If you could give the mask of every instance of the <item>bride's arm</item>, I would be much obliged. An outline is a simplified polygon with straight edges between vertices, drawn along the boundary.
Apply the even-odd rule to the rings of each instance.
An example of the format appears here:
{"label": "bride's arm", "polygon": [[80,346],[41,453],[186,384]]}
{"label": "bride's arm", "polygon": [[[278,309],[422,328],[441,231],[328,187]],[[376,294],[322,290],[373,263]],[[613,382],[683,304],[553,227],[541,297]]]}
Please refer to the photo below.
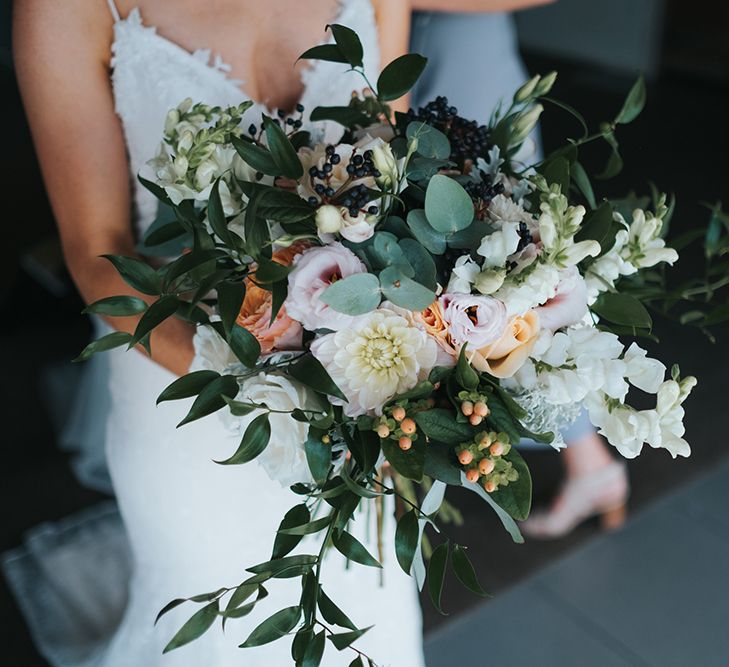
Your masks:
{"label": "bride's arm", "polygon": [[[59,228],[67,265],[84,300],[89,303],[106,296],[134,293],[108,261],[98,257],[103,254],[134,255],[134,242],[130,217],[130,177],[121,125],[115,113],[110,81],[108,60],[112,23],[105,3],[82,0],[16,0],[14,11],[14,57],[19,85],[47,190]],[[171,317],[153,333],[151,344],[155,360],[177,374],[186,373],[193,355],[192,326]],[[117,329],[132,332],[138,318],[112,318],[110,322]],[[149,302],[150,297],[136,294]]]}
{"label": "bride's arm", "polygon": [[[381,68],[385,66],[393,60],[409,51],[410,27],[412,6],[410,0],[373,0],[379,40]],[[407,95],[389,104],[393,110],[406,112],[409,107],[410,96]]]}
{"label": "bride's arm", "polygon": [[541,5],[550,4],[556,0],[411,0],[413,10],[430,11],[457,12],[494,12],[515,11]]}

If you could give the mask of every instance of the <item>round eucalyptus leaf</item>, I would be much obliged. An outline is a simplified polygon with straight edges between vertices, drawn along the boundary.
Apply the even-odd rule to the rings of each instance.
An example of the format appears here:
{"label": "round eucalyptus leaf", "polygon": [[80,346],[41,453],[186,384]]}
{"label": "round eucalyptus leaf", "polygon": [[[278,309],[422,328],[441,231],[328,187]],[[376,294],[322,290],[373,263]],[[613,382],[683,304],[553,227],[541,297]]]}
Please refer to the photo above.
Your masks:
{"label": "round eucalyptus leaf", "polygon": [[425,204],[425,214],[429,223],[434,229],[442,233],[449,233],[456,232],[469,226],[474,218],[474,212],[473,203],[469,195],[459,183],[450,177],[441,174],[437,174],[431,178],[426,191]]}
{"label": "round eucalyptus leaf", "polygon": [[380,304],[380,286],[377,277],[369,273],[358,273],[334,282],[321,295],[321,300],[339,312],[351,315],[361,315],[373,310]]}
{"label": "round eucalyptus leaf", "polygon": [[400,307],[415,311],[423,310],[432,304],[435,299],[435,292],[405,275],[399,267],[394,266],[384,269],[380,274],[380,282],[385,298]]}

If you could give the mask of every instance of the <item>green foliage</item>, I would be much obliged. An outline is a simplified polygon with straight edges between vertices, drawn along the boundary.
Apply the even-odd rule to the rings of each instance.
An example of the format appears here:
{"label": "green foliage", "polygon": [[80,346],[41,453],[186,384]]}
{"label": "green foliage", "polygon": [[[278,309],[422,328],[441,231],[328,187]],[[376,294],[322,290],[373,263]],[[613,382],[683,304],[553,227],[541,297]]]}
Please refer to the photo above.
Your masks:
{"label": "green foliage", "polygon": [[438,442],[451,445],[456,445],[473,437],[473,430],[471,426],[465,423],[457,421],[455,416],[452,410],[441,408],[436,408],[416,413],[414,418],[418,427],[430,438]]}
{"label": "green foliage", "polygon": [[441,606],[442,591],[444,586],[449,550],[449,542],[444,542],[437,546],[432,553],[428,567],[427,579],[429,596],[434,607],[440,614],[446,615]]}
{"label": "green foliage", "polygon": [[247,426],[237,451],[229,458],[225,460],[215,462],[224,465],[238,465],[246,463],[253,460],[261,454],[269,444],[271,433],[271,427],[268,413],[264,412],[253,419]]}
{"label": "green foliage", "polygon": [[454,572],[459,581],[469,590],[477,595],[484,597],[490,597],[488,593],[484,591],[479,582],[472,564],[468,556],[465,548],[460,545],[456,544],[453,548],[451,555],[452,564]]}
{"label": "green foliage", "polygon": [[182,399],[198,395],[209,383],[221,375],[215,371],[209,370],[202,370],[198,371],[194,371],[178,378],[165,388],[160,394],[157,399],[157,404],[166,401]]}
{"label": "green foliage", "polygon": [[225,375],[214,379],[203,388],[198,395],[185,418],[177,425],[179,427],[213,413],[220,409],[226,405],[225,397],[234,398],[237,394],[239,389],[237,381],[235,377],[230,375]]}
{"label": "green foliage", "polygon": [[288,554],[299,544],[304,535],[291,534],[284,531],[288,529],[304,526],[308,524],[310,520],[310,512],[305,504],[300,504],[295,506],[286,513],[280,524],[276,535],[271,558],[273,559],[282,559]]}
{"label": "green foliage", "polygon": [[101,299],[87,306],[82,312],[86,314],[91,313],[101,315],[117,317],[130,316],[136,315],[144,312],[147,308],[147,304],[142,299],[132,296],[113,296]]}
{"label": "green foliage", "polygon": [[218,603],[217,600],[201,608],[185,623],[164,648],[163,654],[185,645],[193,641],[203,635],[212,625],[216,619],[218,614]]}
{"label": "green foliage", "polygon": [[419,536],[418,516],[415,510],[410,510],[401,516],[398,521],[395,536],[395,549],[398,562],[405,573],[410,574],[413,560],[415,555],[415,551],[419,546]]}
{"label": "green foliage", "polygon": [[275,613],[260,624],[253,630],[249,636],[240,646],[240,648],[246,648],[260,646],[274,641],[288,634],[298,623],[301,616],[301,608],[298,606],[292,606],[283,609]]}
{"label": "green foliage", "polygon": [[618,293],[606,292],[601,294],[591,308],[596,314],[614,324],[637,328],[648,329],[652,328],[652,319],[644,305],[635,297],[626,293]]}
{"label": "green foliage", "polygon": [[395,100],[408,93],[417,81],[425,67],[428,59],[418,54],[407,54],[397,58],[386,66],[381,73],[377,82],[377,94],[379,99],[385,101]]}
{"label": "green foliage", "polygon": [[532,482],[529,469],[514,446],[503,458],[510,461],[520,476],[516,481],[500,487],[491,494],[491,498],[513,518],[519,520],[525,520],[528,516],[531,508],[532,494]]}
{"label": "green foliage", "polygon": [[379,304],[381,299],[379,279],[371,273],[358,273],[346,277],[333,283],[321,294],[320,299],[337,311],[350,315],[360,315],[374,310]]}
{"label": "green foliage", "polygon": [[345,531],[337,532],[332,533],[332,543],[337,550],[350,560],[370,567],[381,568],[382,566],[367,550],[360,542],[349,533]]}
{"label": "green foliage", "polygon": [[128,344],[132,337],[131,334],[124,332],[112,332],[88,344],[82,351],[73,361],[76,362],[85,361],[97,352],[106,351]]}
{"label": "green foliage", "polygon": [[298,158],[296,151],[278,123],[264,114],[263,121],[266,134],[268,148],[274,161],[278,167],[282,175],[292,179],[299,179],[303,174],[303,168]]}
{"label": "green foliage", "polygon": [[451,233],[464,229],[470,225],[474,217],[473,204],[470,197],[459,183],[450,177],[441,174],[437,174],[431,178],[426,191],[425,206],[425,214],[430,225],[437,231],[443,233]]}
{"label": "green foliage", "polygon": [[122,278],[134,289],[145,294],[155,296],[159,295],[162,290],[162,285],[160,277],[157,273],[150,265],[143,261],[136,258],[108,254],[110,255],[101,255],[112,263]]}
{"label": "green foliage", "polygon": [[306,386],[320,393],[333,396],[346,401],[346,397],[332,379],[328,373],[318,360],[311,355],[306,355],[301,357],[298,361],[287,367],[288,374]]}

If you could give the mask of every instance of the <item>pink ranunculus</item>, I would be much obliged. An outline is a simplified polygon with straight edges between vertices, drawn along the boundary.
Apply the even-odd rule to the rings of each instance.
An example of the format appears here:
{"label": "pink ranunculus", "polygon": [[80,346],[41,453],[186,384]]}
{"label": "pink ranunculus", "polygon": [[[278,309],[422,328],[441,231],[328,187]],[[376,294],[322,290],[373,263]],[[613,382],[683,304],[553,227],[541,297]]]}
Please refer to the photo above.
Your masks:
{"label": "pink ranunculus", "polygon": [[306,330],[328,329],[334,331],[350,326],[354,322],[354,317],[337,311],[321,301],[320,296],[333,282],[354,274],[365,272],[366,267],[355,254],[336,241],[328,245],[308,249],[294,259],[294,268],[288,278],[288,295],[285,305],[288,315],[302,324]]}
{"label": "pink ranunculus", "polygon": [[587,303],[587,292],[586,285],[576,266],[572,266],[560,272],[560,278],[555,295],[540,307],[535,309],[539,317],[541,329],[549,329],[553,331],[575,324],[583,319],[588,310]]}
{"label": "pink ranunculus", "polygon": [[448,333],[453,344],[458,347],[466,344],[472,351],[486,346],[496,341],[502,336],[507,323],[506,308],[502,302],[492,297],[467,294],[447,294],[440,296],[439,302],[443,311],[443,317],[448,326]]}

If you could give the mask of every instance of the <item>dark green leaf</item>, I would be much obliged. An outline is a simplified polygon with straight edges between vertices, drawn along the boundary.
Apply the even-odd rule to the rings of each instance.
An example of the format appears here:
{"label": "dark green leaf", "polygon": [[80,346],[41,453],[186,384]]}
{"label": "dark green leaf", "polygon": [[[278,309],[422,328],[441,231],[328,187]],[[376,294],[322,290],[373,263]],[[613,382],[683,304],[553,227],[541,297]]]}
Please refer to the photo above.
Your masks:
{"label": "dark green leaf", "polygon": [[231,139],[232,144],[241,158],[254,169],[268,175],[275,176],[280,175],[280,170],[273,158],[269,150],[257,145],[251,141],[247,141],[241,138],[233,136]]}
{"label": "dark green leaf", "polygon": [[130,333],[116,331],[106,335],[88,344],[80,354],[73,360],[74,362],[85,361],[97,352],[105,351],[119,347],[128,343],[132,337]]}
{"label": "dark green leaf", "polygon": [[296,362],[287,368],[288,373],[295,379],[307,386],[320,393],[330,395],[341,399],[347,401],[346,397],[334,382],[320,362],[312,355],[306,355]]}
{"label": "dark green leaf", "polygon": [[269,284],[286,279],[293,267],[280,264],[264,257],[261,257],[256,267],[255,278],[256,282],[263,284]]}
{"label": "dark green leaf", "polygon": [[612,246],[614,242],[614,234],[610,234],[614,224],[612,206],[607,200],[598,207],[587,213],[581,227],[575,238],[576,242],[587,240],[596,240],[601,246],[603,253],[609,250]]}
{"label": "dark green leaf", "polygon": [[532,492],[532,482],[529,469],[521,456],[516,449],[512,448],[504,458],[512,463],[519,475],[518,480],[498,489],[490,494],[494,501],[505,510],[516,520],[525,520],[528,516],[531,508]]}
{"label": "dark green leaf", "polygon": [[330,120],[338,123],[346,127],[365,127],[370,124],[370,119],[361,111],[355,108],[347,106],[319,106],[312,110],[310,117],[311,121],[319,121]]}
{"label": "dark green leaf", "polygon": [[395,535],[395,544],[396,556],[399,564],[406,574],[410,574],[415,551],[419,545],[419,533],[418,516],[414,509],[402,515],[398,522]]}
{"label": "dark green leaf", "polygon": [[320,587],[318,597],[318,604],[321,614],[328,623],[353,630],[357,629],[353,623],[332,601],[324,592]]}
{"label": "dark green leaf", "polygon": [[158,397],[156,403],[158,404],[164,401],[184,399],[189,397],[198,395],[203,388],[213,380],[221,376],[216,371],[208,370],[201,370],[192,372],[180,377],[174,381],[163,390]]}
{"label": "dark green leaf", "polygon": [[429,595],[435,609],[442,615],[446,615],[441,608],[441,599],[444,583],[449,550],[449,542],[444,542],[437,546],[432,553],[430,561],[428,565],[427,578]]}
{"label": "dark green leaf", "polygon": [[359,541],[346,531],[339,533],[333,532],[332,541],[336,549],[346,557],[351,560],[366,566],[381,568],[382,566],[367,550]]}
{"label": "dark green leaf", "polygon": [[[287,556],[282,558],[278,558],[247,568],[247,571],[256,574],[262,574],[271,577],[280,577],[290,571],[302,568],[307,571],[317,563],[318,556],[305,554],[301,555]],[[293,540],[296,536],[280,536],[289,540]],[[302,539],[299,536],[298,540]]]}
{"label": "dark green leaf", "polygon": [[318,484],[322,484],[327,478],[331,464],[331,445],[327,444],[322,441],[325,431],[310,427],[305,444],[305,452],[308,465],[314,479]]}
{"label": "dark green leaf", "polygon": [[442,481],[450,485],[460,485],[460,469],[455,458],[452,447],[435,441],[431,441],[426,448],[425,456],[424,473],[434,479]]}
{"label": "dark green leaf", "polygon": [[162,290],[162,284],[159,276],[155,270],[145,262],[135,258],[109,254],[102,256],[111,262],[125,282],[138,291],[148,295],[159,295]]}
{"label": "dark green leaf", "polygon": [[377,81],[377,97],[384,102],[398,99],[410,91],[417,81],[426,65],[428,59],[418,54],[406,54],[395,59],[384,68]]}
{"label": "dark green leaf", "polygon": [[463,345],[460,351],[455,373],[456,380],[460,386],[469,391],[473,391],[478,387],[479,381],[479,377],[476,371],[471,366],[466,355],[466,345]]}
{"label": "dark green leaf", "polygon": [[586,200],[591,209],[596,209],[597,205],[593,189],[589,177],[581,163],[576,161],[571,165],[571,176],[573,181]]}
{"label": "dark green leaf", "polygon": [[129,343],[129,348],[133,347],[155,328],[168,318],[175,314],[180,303],[179,299],[173,295],[164,295],[158,300],[150,305],[141,317],[138,323],[133,336]]}
{"label": "dark green leaf", "polygon": [[394,469],[402,476],[418,482],[422,481],[425,458],[425,451],[427,447],[424,442],[423,437],[416,440],[408,451],[401,450],[397,442],[391,439],[385,439],[381,441],[382,450],[387,460]]}
{"label": "dark green leaf", "polygon": [[331,516],[326,516],[319,519],[314,520],[302,525],[289,528],[280,528],[279,531],[281,534],[292,535],[306,535],[313,534],[322,530],[328,526],[331,522]]}
{"label": "dark green leaf", "polygon": [[228,342],[231,349],[239,360],[248,368],[253,368],[258,361],[261,353],[260,345],[257,339],[246,329],[234,323],[228,337]]}
{"label": "dark green leaf", "polygon": [[208,630],[217,618],[218,610],[218,602],[214,601],[198,610],[181,628],[164,648],[163,653],[166,653],[189,643],[198,638]]}
{"label": "dark green leaf", "polygon": [[293,550],[299,543],[303,536],[299,535],[289,535],[280,531],[291,528],[308,524],[310,520],[310,512],[305,504],[301,504],[295,506],[287,512],[280,524],[275,539],[272,555],[272,559],[281,559]]}
{"label": "dark green leaf", "polygon": [[416,423],[423,433],[433,440],[450,445],[455,445],[473,439],[473,430],[471,426],[465,423],[456,421],[455,416],[451,410],[442,408],[437,408],[416,413],[414,417]]}
{"label": "dark green leaf", "polygon": [[246,428],[238,450],[229,459],[214,462],[224,465],[237,465],[246,463],[258,457],[265,449],[269,442],[271,434],[271,430],[269,418],[269,414],[264,412],[253,419]]}
{"label": "dark green leaf", "polygon": [[87,306],[82,313],[93,313],[98,315],[115,316],[113,317],[126,316],[130,316],[142,313],[147,309],[147,305],[142,299],[132,296],[113,296],[101,299]]}
{"label": "dark green leaf", "polygon": [[490,597],[488,593],[484,591],[479,582],[472,564],[466,552],[465,548],[460,545],[456,544],[453,549],[452,556],[452,564],[455,575],[465,587],[477,595],[484,597]]}
{"label": "dark green leaf", "polygon": [[219,191],[220,181],[219,177],[213,185],[210,194],[207,210],[208,219],[215,234],[228,245],[231,245],[231,235],[228,229],[227,224]]}
{"label": "dark green leaf", "polygon": [[292,179],[299,179],[303,174],[303,168],[296,152],[291,143],[279,125],[272,119],[264,114],[263,119],[267,140],[267,144],[273,158],[283,175]]}
{"label": "dark green leaf", "polygon": [[338,48],[352,67],[363,67],[363,48],[360,39],[355,31],[343,25],[336,24],[332,24],[328,26],[331,30]]}
{"label": "dark green leaf", "polygon": [[334,646],[340,651],[348,647],[365,633],[374,626],[366,627],[368,628],[353,630],[354,631],[333,634],[328,637]]}
{"label": "dark green leaf", "polygon": [[616,293],[606,292],[601,294],[590,308],[602,318],[619,325],[649,329],[653,326],[651,316],[643,304],[635,297],[626,293]]}
{"label": "dark green leaf", "polygon": [[477,494],[490,505],[515,543],[523,543],[524,539],[514,519],[502,508],[494,500],[489,493],[486,492],[480,484],[471,483],[466,480],[465,473],[461,472],[461,483],[463,487]]}
{"label": "dark green leaf", "polygon": [[301,663],[301,667],[319,667],[325,648],[326,631],[322,630],[314,636],[307,646]]}
{"label": "dark green leaf", "polygon": [[191,252],[183,255],[163,268],[165,284],[169,286],[177,279],[186,274],[190,273],[193,280],[199,271],[206,273],[214,271],[215,267],[215,260],[221,256],[221,251],[214,248],[202,249],[196,249]]}
{"label": "dark green leaf", "polygon": [[544,176],[548,184],[559,184],[561,188],[562,193],[567,194],[569,190],[570,178],[570,163],[565,157],[557,157],[548,161],[541,166],[538,171]]}
{"label": "dark green leaf", "polygon": [[185,418],[178,425],[178,427],[196,420],[208,415],[216,411],[225,406],[225,396],[232,398],[237,395],[239,388],[237,380],[234,376],[227,375],[216,378],[207,384],[198,395]]}
{"label": "dark green leaf", "polygon": [[305,59],[320,60],[348,64],[348,60],[341,51],[336,44],[321,44],[313,47],[307,50],[299,56],[299,59]]}
{"label": "dark green leaf", "polygon": [[281,610],[269,617],[254,629],[244,643],[240,645],[240,648],[245,648],[259,646],[272,642],[286,635],[298,624],[301,614],[301,608],[298,606],[293,606]]}
{"label": "dark green leaf", "polygon": [[243,280],[236,282],[222,282],[217,286],[218,312],[221,318],[226,335],[228,336],[240,312],[245,297],[246,289]]}

